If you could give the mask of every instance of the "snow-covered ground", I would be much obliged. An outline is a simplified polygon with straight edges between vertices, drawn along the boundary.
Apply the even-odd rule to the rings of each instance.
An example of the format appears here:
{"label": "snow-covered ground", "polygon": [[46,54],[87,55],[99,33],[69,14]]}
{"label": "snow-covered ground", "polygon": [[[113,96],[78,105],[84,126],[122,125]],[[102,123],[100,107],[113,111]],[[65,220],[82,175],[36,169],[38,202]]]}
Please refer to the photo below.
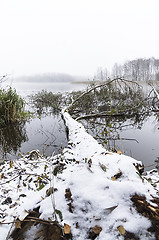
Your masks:
{"label": "snow-covered ground", "polygon": [[[131,233],[140,239],[155,239],[154,235],[147,230],[152,226],[150,220],[137,212],[130,198],[135,194],[146,197],[147,202],[151,203],[151,206],[157,206],[151,202],[152,196],[157,197],[157,192],[159,185],[157,182],[159,180],[158,173],[154,174],[150,173],[145,177],[141,177],[135,166],[143,165],[142,163],[120,153],[112,153],[107,151],[91,136],[87,134],[82,124],[76,121],[65,111],[63,115],[67,126],[69,130],[69,140],[68,147],[64,149],[62,154],[46,158],[39,155],[37,151],[32,152],[18,160],[4,163],[0,167],[0,223],[0,240],[13,239],[7,236],[10,230],[15,228],[11,223],[18,218],[22,220],[27,216],[29,211],[39,206],[40,218],[53,221],[57,218],[61,225],[66,224],[70,226],[73,239],[78,240],[90,239],[90,231],[97,229],[97,235],[96,239],[103,240],[107,240],[124,239],[125,233]],[[35,225],[26,234],[26,239],[30,240],[35,238]],[[155,187],[146,179],[151,178],[156,183]],[[48,194],[48,189],[54,189],[53,194]]]}

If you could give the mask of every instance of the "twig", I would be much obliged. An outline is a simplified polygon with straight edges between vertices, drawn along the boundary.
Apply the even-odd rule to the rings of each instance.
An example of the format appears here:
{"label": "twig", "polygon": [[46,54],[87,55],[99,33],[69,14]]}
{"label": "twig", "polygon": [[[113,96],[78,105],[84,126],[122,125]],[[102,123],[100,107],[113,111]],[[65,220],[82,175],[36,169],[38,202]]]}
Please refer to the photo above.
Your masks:
{"label": "twig", "polygon": [[[50,169],[50,189],[52,187],[53,188],[53,192],[51,192],[51,199],[53,210],[54,215],[55,219],[56,222],[57,220],[56,211],[55,207],[55,203],[54,188],[54,181],[53,168],[51,164]],[[51,171],[52,168],[52,173]]]}
{"label": "twig", "polygon": [[159,101],[159,95],[157,91],[154,87],[155,86],[153,86],[149,84],[152,88],[158,99]]}
{"label": "twig", "polygon": [[[27,216],[26,219],[22,220],[24,221],[19,221],[18,219],[18,222],[37,222],[50,225],[51,224],[55,224],[59,226],[60,225],[56,222],[58,221],[53,221],[42,219],[35,217]],[[6,225],[11,224],[12,224],[12,225],[9,232],[7,236],[9,236],[9,235],[11,231],[11,229],[15,223],[17,223],[17,219],[16,221],[4,222],[0,222],[0,224]],[[8,239],[7,237],[6,240]]]}
{"label": "twig", "polygon": [[97,139],[104,140],[110,140],[114,141],[115,139],[115,141],[120,140],[125,140],[132,141],[136,141],[138,143],[140,142],[136,139],[130,138],[105,138],[97,137]]}
{"label": "twig", "polygon": [[[15,222],[12,222],[12,224],[7,235],[6,240],[8,240],[9,239],[12,228]],[[3,223],[2,222],[2,224],[3,224]]]}
{"label": "twig", "polygon": [[30,175],[40,177],[46,180],[47,181],[49,180],[45,178],[40,175],[36,174],[28,173],[19,173],[18,175],[10,179],[3,183],[0,183],[0,185],[2,185],[6,184],[19,177],[19,176],[26,175]]}
{"label": "twig", "polygon": [[5,79],[7,76],[8,75],[4,75],[0,77],[0,83],[2,83],[3,82],[7,80]]}

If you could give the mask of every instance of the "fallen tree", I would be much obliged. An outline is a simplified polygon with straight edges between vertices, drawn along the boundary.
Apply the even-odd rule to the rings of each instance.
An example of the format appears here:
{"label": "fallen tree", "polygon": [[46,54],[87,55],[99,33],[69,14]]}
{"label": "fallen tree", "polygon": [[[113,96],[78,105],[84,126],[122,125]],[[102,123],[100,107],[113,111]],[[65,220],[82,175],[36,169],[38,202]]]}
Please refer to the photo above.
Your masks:
{"label": "fallen tree", "polygon": [[[99,84],[94,83],[88,87],[86,91],[82,92],[79,96],[75,97],[72,102],[66,109],[74,118],[78,120],[86,118],[110,117],[114,116],[115,117],[122,116],[126,115],[129,116],[137,114],[143,114],[149,112],[149,113],[154,111],[157,112],[156,105],[158,106],[159,101],[156,89],[153,87],[152,91],[146,97],[144,94],[141,86],[137,82],[126,80],[123,78],[116,78],[112,80],[108,80]],[[156,96],[151,96],[153,91],[155,92]]]}
{"label": "fallen tree", "polygon": [[91,136],[86,131],[83,125],[72,118],[68,111],[69,107],[62,112],[66,127],[68,136],[68,147],[64,149],[61,154],[53,156],[47,158],[34,151],[25,155],[18,160],[7,162],[0,166],[1,179],[0,188],[1,193],[0,224],[1,240],[8,240],[11,236],[17,240],[25,239],[34,240],[41,238],[49,240],[60,239],[71,239],[76,240],[80,239],[117,240],[133,239],[148,240],[159,239],[158,224],[159,217],[158,194],[159,180],[158,173],[153,171],[143,174],[143,166],[141,162],[124,155],[119,151],[115,153],[108,151]]}

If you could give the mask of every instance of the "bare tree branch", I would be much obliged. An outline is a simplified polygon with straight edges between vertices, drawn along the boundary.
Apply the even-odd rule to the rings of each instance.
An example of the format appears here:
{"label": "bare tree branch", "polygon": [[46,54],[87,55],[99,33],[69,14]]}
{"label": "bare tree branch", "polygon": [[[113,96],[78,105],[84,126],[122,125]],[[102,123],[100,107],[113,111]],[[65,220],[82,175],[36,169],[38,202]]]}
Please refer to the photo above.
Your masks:
{"label": "bare tree branch", "polygon": [[112,83],[117,81],[119,84],[119,81],[123,82],[124,84],[128,83],[132,83],[138,86],[139,87],[141,86],[136,82],[129,80],[127,80],[121,77],[117,77],[117,78],[112,79],[114,80],[109,80],[108,82],[108,80],[105,82],[97,85],[89,89],[84,92],[71,103],[72,104],[67,107],[69,108],[66,108],[66,111],[70,111],[68,110],[73,107],[74,104],[78,101],[84,96],[95,90],[95,89],[109,85]]}
{"label": "bare tree branch", "polygon": [[0,83],[1,83],[7,80],[6,77],[9,75],[2,75],[4,76],[0,76]]}

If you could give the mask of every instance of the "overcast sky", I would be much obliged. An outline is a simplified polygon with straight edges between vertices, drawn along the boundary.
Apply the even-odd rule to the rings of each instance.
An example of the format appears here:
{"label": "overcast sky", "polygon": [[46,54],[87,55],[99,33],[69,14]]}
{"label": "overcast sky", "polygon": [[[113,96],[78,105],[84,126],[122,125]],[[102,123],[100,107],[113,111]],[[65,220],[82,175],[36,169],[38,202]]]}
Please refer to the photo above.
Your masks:
{"label": "overcast sky", "polygon": [[122,63],[126,60],[135,59],[141,57],[148,58],[153,56],[159,59],[159,0],[0,0],[0,74],[25,75],[54,72],[66,73],[80,75],[93,75],[96,71],[98,67],[105,67],[110,68],[115,62]]}

